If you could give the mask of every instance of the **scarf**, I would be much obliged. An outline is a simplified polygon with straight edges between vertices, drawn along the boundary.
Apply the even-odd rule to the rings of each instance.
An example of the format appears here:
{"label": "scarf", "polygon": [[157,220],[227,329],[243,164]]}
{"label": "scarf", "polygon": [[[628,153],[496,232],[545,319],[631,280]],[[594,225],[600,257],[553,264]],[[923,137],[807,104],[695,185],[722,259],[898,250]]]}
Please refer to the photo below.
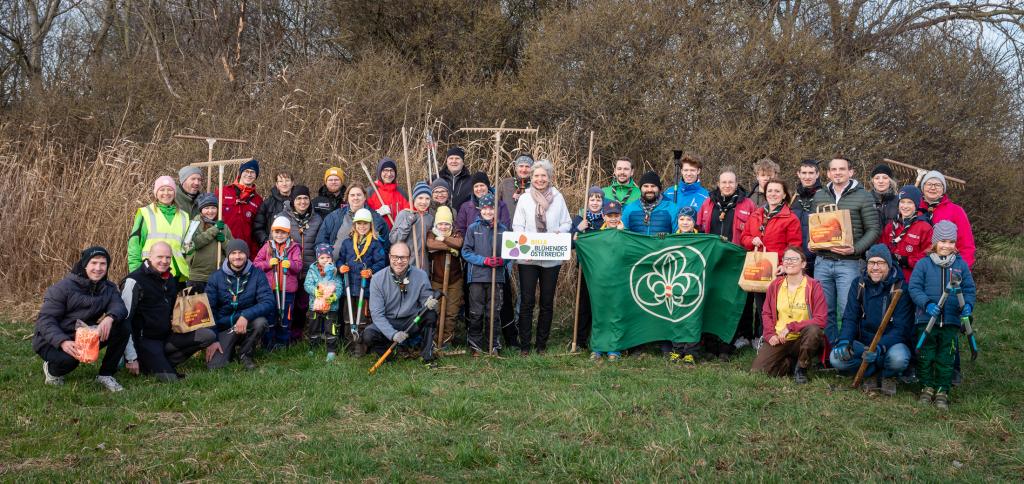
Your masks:
{"label": "scarf", "polygon": [[307,209],[306,214],[301,214],[293,210],[292,213],[292,217],[294,221],[298,226],[300,234],[304,234],[309,227],[309,222],[312,214],[312,210]]}
{"label": "scarf", "polygon": [[720,191],[716,189],[712,196],[715,203],[719,210],[719,222],[724,221],[728,212],[735,208],[735,207],[740,200],[740,194],[738,190],[731,195],[730,195],[728,199],[724,199]]}
{"label": "scarf", "polygon": [[764,235],[766,227],[770,220],[780,213],[784,205],[785,204],[780,203],[775,209],[771,210],[769,209],[769,205],[766,204],[764,208],[764,216],[761,224],[759,229],[761,234]]}
{"label": "scarf", "polygon": [[795,200],[800,206],[804,212],[811,212],[813,200],[813,198],[816,193],[821,187],[820,181],[816,181],[815,184],[810,187],[805,187],[801,185],[797,188],[797,196]]}
{"label": "scarf", "polygon": [[393,269],[389,268],[389,273],[391,274],[393,282],[398,286],[401,293],[404,294],[407,292],[407,287],[410,281],[408,277],[408,269],[402,274],[396,274]]}
{"label": "scarf", "polygon": [[943,199],[941,198],[937,201],[933,202],[929,202],[925,201],[927,205],[925,213],[926,219],[929,223],[933,223],[932,219],[934,215],[934,212],[939,205]]}
{"label": "scarf", "polygon": [[589,226],[588,231],[592,230],[600,225],[603,225],[603,213],[599,212],[596,213],[588,211],[584,214]]}
{"label": "scarf", "polygon": [[644,223],[649,225],[651,216],[654,210],[659,204],[663,195],[659,194],[654,201],[648,202],[642,195],[639,201],[644,215]]}
{"label": "scarf", "polygon": [[239,182],[237,182],[231,185],[236,189],[237,194],[236,203],[238,205],[243,205],[248,203],[250,199],[255,195],[255,186],[247,186]]}
{"label": "scarf", "polygon": [[941,256],[934,252],[928,254],[929,256],[934,263],[944,269],[947,269],[951,267],[955,261],[956,257],[956,253],[955,252],[947,256]]}
{"label": "scarf", "polygon": [[372,230],[368,232],[361,242],[360,239],[360,234],[354,228],[352,233],[353,249],[355,255],[356,261],[361,262],[363,257],[367,252],[374,238],[374,234]]}
{"label": "scarf", "polygon": [[893,220],[889,235],[893,246],[895,246],[900,243],[903,238],[909,231],[914,221],[916,221],[916,217],[909,218]]}
{"label": "scarf", "polygon": [[520,179],[517,177],[513,177],[515,191],[513,192],[517,195],[520,195],[524,193],[527,188],[531,188],[530,187],[531,178]]}
{"label": "scarf", "polygon": [[535,216],[536,222],[536,231],[542,233],[547,231],[546,222],[546,213],[554,199],[554,191],[550,185],[542,192],[532,188],[530,190],[532,198],[536,205],[536,212]]}

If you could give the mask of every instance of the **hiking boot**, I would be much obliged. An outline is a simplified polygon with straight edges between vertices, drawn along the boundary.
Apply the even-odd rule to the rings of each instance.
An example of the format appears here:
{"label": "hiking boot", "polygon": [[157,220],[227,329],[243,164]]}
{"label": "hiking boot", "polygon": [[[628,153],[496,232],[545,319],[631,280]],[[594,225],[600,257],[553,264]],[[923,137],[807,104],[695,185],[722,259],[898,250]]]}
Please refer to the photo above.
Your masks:
{"label": "hiking boot", "polygon": [[167,383],[171,382],[175,382],[179,379],[177,373],[170,373],[165,372],[161,373],[155,373],[154,376],[159,381]]}
{"label": "hiking boot", "polygon": [[113,376],[97,376],[95,380],[98,383],[102,386],[107,390],[111,392],[120,392],[124,390],[124,389],[117,381]]}
{"label": "hiking boot", "polygon": [[866,379],[861,386],[862,390],[869,393],[877,393],[880,389],[879,382],[874,377]]}
{"label": "hiking boot", "polygon": [[472,349],[471,352],[471,357],[474,358],[479,358],[481,355],[481,351],[480,351],[476,349]]}
{"label": "hiking boot", "polygon": [[957,387],[961,385],[963,380],[962,374],[960,370],[954,369],[952,377],[951,384],[953,387]]}
{"label": "hiking boot", "polygon": [[256,365],[254,361],[251,356],[247,355],[242,355],[239,359],[241,363],[246,370],[256,370]]}
{"label": "hiking boot", "polygon": [[897,382],[895,378],[885,378],[882,383],[881,390],[881,394],[888,396],[894,396],[897,391]]}
{"label": "hiking boot", "polygon": [[682,361],[685,365],[690,366],[694,366],[696,365],[696,361],[693,355],[691,354],[687,354],[683,356]]}
{"label": "hiking boot", "polygon": [[49,373],[48,368],[48,362],[44,361],[43,365],[44,379],[45,384],[55,386],[61,386],[64,384],[64,380],[63,376],[54,376]]}
{"label": "hiking boot", "polygon": [[796,384],[807,384],[809,381],[807,374],[807,370],[797,365],[794,370],[793,379]]}
{"label": "hiking boot", "polygon": [[668,357],[669,361],[674,363],[677,362],[681,361],[682,357],[683,356],[678,353],[673,351],[668,354]]}
{"label": "hiking boot", "polygon": [[949,409],[948,400],[948,396],[947,392],[941,391],[936,393],[934,397],[934,405],[940,410],[945,411]]}
{"label": "hiking boot", "polygon": [[591,352],[589,359],[592,361],[600,361],[602,355],[598,352]]}
{"label": "hiking boot", "polygon": [[922,390],[919,396],[919,402],[923,404],[928,404],[930,405],[935,397],[935,390],[930,387],[926,387],[922,389]]}
{"label": "hiking boot", "polygon": [[909,385],[913,384],[918,383],[919,380],[916,374],[916,370],[912,367],[909,367],[900,377],[900,382]]}
{"label": "hiking boot", "polygon": [[751,341],[744,337],[738,337],[733,344],[736,350],[742,349],[751,345]]}

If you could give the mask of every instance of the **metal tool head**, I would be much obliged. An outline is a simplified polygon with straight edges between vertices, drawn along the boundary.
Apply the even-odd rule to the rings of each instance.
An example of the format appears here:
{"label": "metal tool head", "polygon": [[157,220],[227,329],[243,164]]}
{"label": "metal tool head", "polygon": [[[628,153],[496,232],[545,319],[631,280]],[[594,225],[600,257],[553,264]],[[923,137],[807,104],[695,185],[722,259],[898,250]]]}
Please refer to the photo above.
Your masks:
{"label": "metal tool head", "polygon": [[682,157],[683,153],[683,150],[673,150],[673,159],[678,162]]}

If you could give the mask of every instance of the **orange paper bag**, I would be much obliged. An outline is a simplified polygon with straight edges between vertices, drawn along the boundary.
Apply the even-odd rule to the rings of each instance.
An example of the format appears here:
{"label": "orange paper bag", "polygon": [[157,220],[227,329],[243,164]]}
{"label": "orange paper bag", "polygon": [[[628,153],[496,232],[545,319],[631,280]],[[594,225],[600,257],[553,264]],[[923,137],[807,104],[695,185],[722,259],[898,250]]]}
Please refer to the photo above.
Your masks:
{"label": "orange paper bag", "polygon": [[819,207],[818,213],[809,214],[808,223],[809,236],[808,247],[812,250],[827,250],[834,247],[847,246],[853,246],[853,235],[851,217],[849,210],[837,209],[836,205],[824,205]]}
{"label": "orange paper bag", "polygon": [[774,278],[778,267],[778,254],[774,252],[765,252],[762,245],[762,250],[755,250],[747,253],[739,282],[740,287],[748,292],[753,292],[764,293]]}
{"label": "orange paper bag", "polygon": [[188,333],[198,329],[211,327],[215,324],[212,318],[212,312],[210,308],[208,298],[205,293],[195,294],[191,294],[191,288],[186,288],[178,297],[173,310],[172,321],[172,330],[176,333]]}

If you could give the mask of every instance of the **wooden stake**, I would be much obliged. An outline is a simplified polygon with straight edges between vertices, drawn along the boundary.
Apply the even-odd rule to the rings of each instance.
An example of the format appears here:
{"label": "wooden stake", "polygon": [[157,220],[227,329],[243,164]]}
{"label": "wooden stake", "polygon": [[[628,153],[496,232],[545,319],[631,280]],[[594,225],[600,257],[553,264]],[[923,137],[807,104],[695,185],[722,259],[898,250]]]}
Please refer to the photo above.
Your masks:
{"label": "wooden stake", "polygon": [[[489,354],[494,352],[493,344],[494,340],[495,310],[496,282],[496,276],[497,268],[492,267],[491,277],[490,298],[490,322],[488,348]],[[492,178],[497,184],[498,176],[498,166],[500,159],[502,127],[504,129],[504,121],[500,129],[494,134],[495,138],[494,161],[494,173]],[[500,210],[495,201],[494,214],[492,222],[492,248],[491,257],[496,257],[497,249],[497,239]]]}
{"label": "wooden stake", "polygon": [[[582,269],[579,263],[579,258],[577,253],[577,277],[575,299],[575,305],[573,327],[573,333],[570,353],[577,353],[578,337],[579,313],[581,293],[582,277]],[[591,169],[593,152],[594,136],[594,132],[591,130],[589,141],[588,155],[586,171],[586,180],[584,202],[584,221],[588,210],[589,198],[589,191],[591,180]]]}
{"label": "wooden stake", "polygon": [[245,144],[249,141],[238,139],[221,138],[190,135],[178,134],[173,136],[173,138],[182,139],[186,139],[201,140],[206,142],[208,146],[208,158],[207,163],[209,163],[207,173],[207,183],[206,192],[212,192],[211,188],[213,160],[213,147],[218,141],[228,143]]}
{"label": "wooden stake", "polygon": [[[872,352],[876,351],[879,342],[894,312],[898,302],[902,295],[902,289],[896,289],[892,294],[892,299],[882,320],[867,350],[865,351]],[[869,363],[862,357],[862,361],[851,387],[856,388],[860,386]]]}
{"label": "wooden stake", "polygon": [[[402,132],[403,153],[405,170],[407,181],[407,192],[410,199],[409,201],[410,209],[420,223],[421,229],[425,222],[421,215],[415,208],[413,204],[412,187],[412,183],[410,174],[409,161],[407,131],[403,125]],[[410,227],[410,234],[412,235],[413,247],[415,254],[415,266],[422,269],[424,267],[421,264],[422,260],[417,239],[415,220]]]}
{"label": "wooden stake", "polygon": [[437,346],[440,347],[444,342],[443,332],[444,332],[446,313],[447,299],[447,295],[449,284],[449,274],[451,258],[451,253],[449,249],[446,249],[445,256],[445,260],[442,283],[442,296],[440,302],[441,306],[439,320],[438,341]]}

